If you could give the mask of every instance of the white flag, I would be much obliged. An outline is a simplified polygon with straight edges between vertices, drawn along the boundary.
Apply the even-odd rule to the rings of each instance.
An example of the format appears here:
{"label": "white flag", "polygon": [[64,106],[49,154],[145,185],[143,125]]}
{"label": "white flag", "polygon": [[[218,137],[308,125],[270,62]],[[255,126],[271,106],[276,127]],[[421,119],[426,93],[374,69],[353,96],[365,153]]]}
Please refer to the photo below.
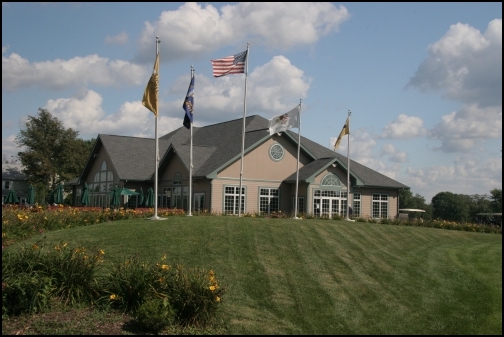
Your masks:
{"label": "white flag", "polygon": [[269,122],[269,127],[270,135],[284,131],[293,128],[299,128],[300,112],[300,104],[297,107],[286,113],[273,117]]}

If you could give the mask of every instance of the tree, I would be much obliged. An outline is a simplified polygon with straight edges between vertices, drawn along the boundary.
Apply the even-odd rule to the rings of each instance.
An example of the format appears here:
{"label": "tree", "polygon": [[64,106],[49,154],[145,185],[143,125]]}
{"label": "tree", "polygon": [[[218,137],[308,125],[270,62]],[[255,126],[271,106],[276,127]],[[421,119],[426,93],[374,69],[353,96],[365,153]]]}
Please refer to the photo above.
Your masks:
{"label": "tree", "polygon": [[18,152],[18,156],[23,166],[23,172],[31,183],[44,186],[47,191],[60,182],[67,182],[79,176],[83,170],[94,142],[94,140],[85,141],[77,138],[78,132],[70,128],[68,129],[64,128],[63,123],[45,109],[39,108],[37,116],[29,116],[24,128],[19,133],[15,141],[19,147],[25,147],[24,152]]}
{"label": "tree", "polygon": [[498,189],[496,188],[490,191],[491,194],[491,198],[490,196],[491,201],[492,211],[495,213],[502,213],[502,189]]}
{"label": "tree", "polygon": [[399,209],[405,208],[420,209],[427,211],[421,216],[425,219],[432,219],[432,209],[431,205],[426,204],[425,198],[417,193],[417,194],[413,195],[410,189],[404,189],[399,191]]}
{"label": "tree", "polygon": [[450,192],[440,192],[432,198],[433,213],[433,217],[439,219],[460,222],[464,223],[470,221],[470,210],[471,200],[469,196],[465,195],[454,194]]}

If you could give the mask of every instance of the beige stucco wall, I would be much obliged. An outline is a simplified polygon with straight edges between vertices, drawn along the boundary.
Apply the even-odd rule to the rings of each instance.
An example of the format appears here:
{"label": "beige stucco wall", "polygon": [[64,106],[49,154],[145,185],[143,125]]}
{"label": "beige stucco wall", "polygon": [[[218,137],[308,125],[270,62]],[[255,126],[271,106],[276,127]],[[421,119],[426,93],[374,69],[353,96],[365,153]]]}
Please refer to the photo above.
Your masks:
{"label": "beige stucco wall", "polygon": [[398,191],[394,190],[386,189],[381,189],[357,188],[353,191],[361,194],[361,217],[366,218],[370,218],[372,215],[372,194],[384,194],[388,195],[388,218],[396,219],[398,212]]}
{"label": "beige stucco wall", "polygon": [[[275,135],[267,140],[252,151],[244,156],[242,184],[246,189],[245,213],[251,213],[258,212],[259,208],[259,188],[263,187],[270,188],[279,188],[280,200],[279,208],[284,212],[289,212],[291,209],[291,201],[295,194],[295,184],[282,184],[282,181],[297,171],[297,146],[281,136]],[[225,186],[240,186],[241,157],[217,174],[217,178],[212,181],[212,211],[218,213],[223,212],[223,198]],[[284,149],[284,157],[279,161],[275,161],[270,158],[269,153],[270,147],[276,143],[280,144]],[[306,155],[301,153],[300,158],[299,168],[303,167],[309,160]]]}
{"label": "beige stucco wall", "polygon": [[[256,179],[268,181],[275,181],[280,182],[296,171],[297,163],[297,147],[285,138],[277,135],[274,135],[252,151],[244,155],[243,170],[243,179]],[[238,158],[236,161],[220,172],[216,175],[220,178],[240,178],[241,158]],[[269,155],[269,148],[276,143],[280,144],[284,149],[284,157],[279,161],[272,160]],[[308,158],[301,152],[300,159],[300,168],[309,162]]]}

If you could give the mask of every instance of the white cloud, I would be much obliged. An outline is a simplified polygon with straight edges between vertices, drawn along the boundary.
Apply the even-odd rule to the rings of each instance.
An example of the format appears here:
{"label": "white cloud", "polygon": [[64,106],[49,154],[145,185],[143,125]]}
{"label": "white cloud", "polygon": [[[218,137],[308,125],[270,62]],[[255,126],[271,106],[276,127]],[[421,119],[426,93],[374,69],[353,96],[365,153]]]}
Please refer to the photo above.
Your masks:
{"label": "white cloud", "polygon": [[103,99],[99,94],[92,90],[86,91],[71,98],[62,98],[48,101],[44,108],[64,123],[65,128],[71,128],[79,132],[80,137],[85,138],[96,137],[98,133],[124,135],[146,134],[150,134],[150,123],[154,127],[151,116],[152,113],[143,106],[140,101],[134,102],[125,102],[116,112],[106,116],[101,106]]}
{"label": "white cloud", "polygon": [[413,117],[402,114],[397,117],[395,121],[386,125],[381,135],[381,138],[396,139],[411,139],[417,137],[423,136],[427,133],[423,126],[423,120],[418,117]]}
{"label": "white cloud", "polygon": [[502,106],[502,19],[495,19],[489,23],[487,31],[483,34],[478,30],[466,24],[459,23],[452,25],[446,34],[438,41],[428,47],[428,56],[419,67],[407,86],[417,87],[423,91],[433,90],[443,92],[446,97],[471,105],[476,103],[479,107],[496,106]]}
{"label": "white cloud", "polygon": [[381,155],[383,155],[388,156],[389,160],[390,161],[396,163],[401,163],[406,162],[408,161],[408,157],[406,152],[397,150],[393,144],[389,143],[384,145],[383,144],[381,151]]}
{"label": "white cloud", "polygon": [[[214,51],[224,46],[234,46],[243,42],[243,50],[247,41],[252,40],[251,45],[264,45],[271,48],[285,49],[297,46],[316,43],[322,36],[338,30],[340,24],[348,19],[350,15],[344,6],[337,7],[330,3],[313,3],[307,2],[293,3],[271,2],[247,2],[223,6],[220,11],[208,3],[205,7],[193,2],[187,2],[174,11],[163,11],[156,22],[147,22],[139,40],[140,54],[139,58],[144,62],[151,62],[154,43],[153,36],[159,36],[161,41],[160,48],[165,60],[180,59],[189,55],[198,55]],[[223,57],[228,55],[220,55],[216,57]]]}
{"label": "white cloud", "polygon": [[[291,97],[306,97],[312,80],[305,77],[304,72],[290,63],[288,59],[283,56],[275,56],[272,60],[262,66],[253,69],[248,75],[247,96],[247,114],[260,114],[266,118],[272,117],[276,114],[289,111],[299,103]],[[195,79],[195,126],[198,122],[211,123],[238,118],[243,115],[244,91],[244,75],[228,76],[216,79],[211,79],[199,74]],[[183,99],[187,91],[189,80],[186,75],[177,79],[170,90],[171,94],[177,95],[180,99],[176,101],[166,102],[165,111],[176,111],[181,110]],[[200,113],[203,109],[204,114]]]}
{"label": "white cloud", "polygon": [[107,35],[105,39],[105,43],[108,44],[116,45],[120,45],[128,43],[129,39],[128,35],[126,32],[122,32],[117,35],[113,36],[109,36]]}
{"label": "white cloud", "polygon": [[83,57],[77,57],[67,60],[57,59],[53,61],[37,62],[32,63],[13,52],[9,57],[2,56],[2,89],[9,91],[15,91],[19,89],[35,86],[46,89],[57,90],[67,89],[70,86],[77,86],[81,84],[93,84],[104,86],[137,85],[144,83],[147,76],[148,70],[144,67],[126,61],[118,60],[112,60],[94,55],[90,55]]}
{"label": "white cloud", "polygon": [[2,137],[2,157],[5,155],[9,161],[12,159],[12,156],[17,157],[17,153],[23,151],[25,147],[19,148],[15,142],[16,135],[10,135],[6,137]]}
{"label": "white cloud", "polygon": [[439,149],[446,152],[451,152],[460,151],[464,152],[472,149],[476,142],[480,142],[486,139],[493,139],[502,138],[502,107],[496,107],[479,108],[475,105],[470,106],[466,105],[460,111],[451,113],[442,117],[442,121],[436,125],[431,131],[431,136],[436,139],[439,139],[442,143]]}
{"label": "white cloud", "polygon": [[425,197],[426,201],[430,203],[433,196],[440,192],[448,191],[453,193],[470,195],[477,194],[489,194],[490,190],[497,188],[502,188],[502,162],[501,158],[494,158],[484,161],[478,161],[471,157],[458,157],[453,163],[453,165],[445,165],[433,166],[425,168],[415,168],[411,167],[407,168],[406,173],[407,177],[403,183],[411,187],[412,191]]}

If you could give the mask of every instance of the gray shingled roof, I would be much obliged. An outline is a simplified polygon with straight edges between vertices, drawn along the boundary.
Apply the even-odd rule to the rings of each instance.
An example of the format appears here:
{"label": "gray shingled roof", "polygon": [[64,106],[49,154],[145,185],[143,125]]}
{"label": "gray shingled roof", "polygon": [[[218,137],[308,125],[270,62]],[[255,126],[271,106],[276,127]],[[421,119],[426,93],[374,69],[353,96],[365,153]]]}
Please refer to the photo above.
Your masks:
{"label": "gray shingled roof", "polygon": [[[205,177],[210,175],[241,156],[243,118],[207,126],[193,128],[193,177]],[[121,180],[127,179],[132,181],[153,180],[155,143],[155,139],[107,135],[99,135],[96,150],[102,145],[111,159]],[[171,132],[159,138],[160,169],[166,168],[175,151],[178,155],[189,170],[190,156],[190,130],[182,126],[178,129]],[[302,147],[307,150],[314,161],[301,168],[299,174],[300,180],[304,180],[337,160],[345,168],[348,162],[346,157],[306,138],[301,136]],[[408,187],[356,162],[351,160],[350,168],[352,174],[367,186],[401,188]],[[269,120],[257,115],[246,117],[245,151],[251,150],[254,145],[269,137]],[[297,142],[298,134],[289,130],[288,135],[291,141]],[[296,177],[295,173],[285,180],[290,181]]]}
{"label": "gray shingled roof", "polygon": [[[95,148],[103,147],[110,158],[116,170],[120,180],[141,181],[152,180],[155,169],[155,139],[133,137],[99,134]],[[169,141],[162,139],[158,139],[159,153],[161,157],[166,151],[170,145]]]}
{"label": "gray shingled roof", "polygon": [[2,180],[25,180],[28,178],[21,172],[23,167],[19,164],[2,164]]}

